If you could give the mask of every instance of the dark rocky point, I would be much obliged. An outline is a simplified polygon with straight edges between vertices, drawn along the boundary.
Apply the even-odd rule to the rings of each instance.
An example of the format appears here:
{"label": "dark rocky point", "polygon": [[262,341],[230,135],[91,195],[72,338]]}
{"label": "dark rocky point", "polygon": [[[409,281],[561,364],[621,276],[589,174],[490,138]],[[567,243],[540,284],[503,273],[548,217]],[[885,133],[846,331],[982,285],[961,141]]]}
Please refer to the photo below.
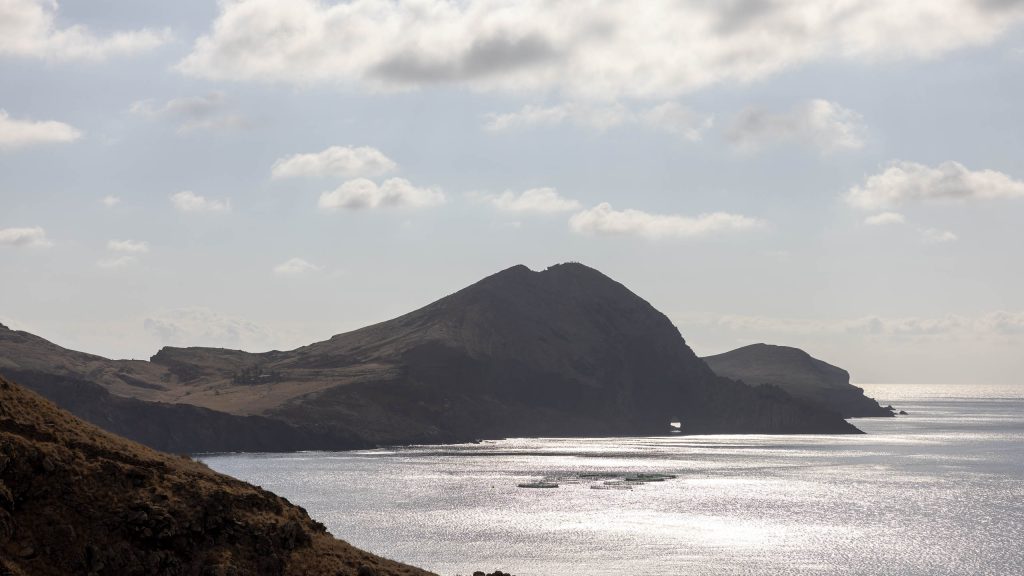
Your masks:
{"label": "dark rocky point", "polygon": [[893,416],[892,406],[883,408],[874,400],[864,395],[863,389],[852,385],[847,371],[810,356],[806,351],[791,347],[762,344],[754,344],[725,353],[703,358],[713,371],[720,376],[739,380],[754,386],[777,386],[795,397],[841,414],[843,418]]}

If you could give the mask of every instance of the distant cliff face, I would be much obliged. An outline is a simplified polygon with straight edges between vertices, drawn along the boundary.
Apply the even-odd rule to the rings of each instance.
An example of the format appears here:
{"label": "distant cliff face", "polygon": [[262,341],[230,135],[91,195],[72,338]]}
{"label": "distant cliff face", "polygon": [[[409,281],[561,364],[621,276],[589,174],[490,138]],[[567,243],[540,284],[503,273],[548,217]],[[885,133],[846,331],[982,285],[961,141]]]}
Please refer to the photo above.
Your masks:
{"label": "distant cliff face", "polygon": [[[115,394],[153,401],[185,403],[239,416],[261,416],[283,423],[310,437],[340,445],[451,442],[518,436],[627,435],[666,433],[670,421],[682,421],[684,433],[846,433],[858,431],[837,415],[792,398],[780,390],[750,387],[718,377],[696,356],[667,317],[619,283],[581,264],[562,264],[537,273],[521,265],[507,269],[409,314],[291,351],[258,354],[207,348],[164,348],[147,363],[91,363],[81,360],[60,362],[61,373],[97,383]],[[0,374],[4,369],[4,347],[0,337]]]}
{"label": "distant cliff face", "polygon": [[212,471],[191,459],[162,454],[105,432],[72,416],[36,395],[0,377],[0,574],[27,575],[101,574],[227,575],[231,574],[388,575],[419,575],[427,572],[368,554],[332,537],[302,509],[273,494]]}
{"label": "distant cliff face", "polygon": [[739,380],[754,386],[773,385],[783,389],[793,396],[838,412],[845,418],[857,417],[892,416],[892,412],[882,407],[874,400],[864,395],[863,390],[851,384],[849,372],[810,356],[804,351],[796,348],[763,344],[754,344],[721,354],[703,358],[713,371],[720,376]]}

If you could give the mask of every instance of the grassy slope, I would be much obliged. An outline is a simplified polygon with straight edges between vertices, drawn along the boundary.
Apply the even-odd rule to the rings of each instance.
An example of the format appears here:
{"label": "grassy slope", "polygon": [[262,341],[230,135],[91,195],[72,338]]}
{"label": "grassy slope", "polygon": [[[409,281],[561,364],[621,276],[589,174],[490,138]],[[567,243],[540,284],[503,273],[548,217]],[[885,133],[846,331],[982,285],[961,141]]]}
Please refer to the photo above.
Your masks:
{"label": "grassy slope", "polygon": [[372,555],[332,537],[302,509],[269,492],[215,472],[190,459],[161,453],[106,432],[78,419],[35,394],[0,377],[0,572],[19,575],[82,574],[305,574],[357,575],[360,571],[385,575],[420,575],[428,572]]}

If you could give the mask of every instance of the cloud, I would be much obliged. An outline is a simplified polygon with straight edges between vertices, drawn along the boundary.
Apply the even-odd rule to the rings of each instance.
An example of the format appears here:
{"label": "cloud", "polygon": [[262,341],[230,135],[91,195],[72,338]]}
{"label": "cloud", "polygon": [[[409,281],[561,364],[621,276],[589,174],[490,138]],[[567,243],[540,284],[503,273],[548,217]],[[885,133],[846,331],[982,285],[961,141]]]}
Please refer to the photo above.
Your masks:
{"label": "cloud", "polygon": [[0,0],[0,56],[12,56],[43,59],[53,61],[100,61],[116,55],[132,55],[150,50],[170,41],[171,31],[144,29],[100,36],[93,33],[85,26],[77,25],[60,28],[55,23],[58,7],[56,0]]}
{"label": "cloud", "polygon": [[368,147],[333,146],[317,153],[296,154],[278,159],[272,167],[272,178],[307,177],[322,177],[331,176],[349,178],[379,176],[394,171],[398,165],[376,148]]}
{"label": "cloud", "polygon": [[509,190],[499,195],[492,195],[484,197],[499,210],[510,212],[555,213],[577,210],[581,207],[578,201],[562,197],[554,188],[544,187],[525,190],[519,195]]}
{"label": "cloud", "polygon": [[680,104],[673,102],[665,102],[652,107],[635,111],[620,103],[602,104],[574,102],[544,107],[535,105],[527,105],[516,112],[486,114],[484,125],[485,130],[496,132],[556,125],[568,122],[581,127],[602,131],[624,125],[638,125],[653,130],[666,132],[691,141],[698,141],[712,124],[712,118],[699,114]]}
{"label": "cloud", "polygon": [[863,185],[852,187],[845,196],[846,201],[854,207],[867,210],[875,210],[898,206],[913,201],[991,199],[1024,197],[1024,181],[1016,180],[1001,172],[990,170],[971,171],[958,162],[948,161],[932,167],[912,162],[898,161],[892,163],[882,172],[868,177]]}
{"label": "cloud", "polygon": [[169,100],[162,104],[152,100],[144,100],[133,103],[128,111],[136,115],[153,118],[167,118],[177,123],[177,132],[182,135],[198,131],[232,130],[247,127],[248,123],[241,115],[227,110],[227,98],[223,92],[212,92],[203,96],[183,97]]}
{"label": "cloud", "polygon": [[654,214],[632,209],[615,211],[609,203],[601,203],[593,208],[585,210],[573,215],[568,223],[573,232],[584,234],[635,235],[654,239],[663,238],[689,238],[700,237],[722,232],[751,229],[764,225],[761,221],[750,217],[722,212],[704,214],[694,217],[675,215]]}
{"label": "cloud", "polygon": [[138,260],[135,256],[126,255],[101,259],[97,261],[97,266],[106,269],[115,269],[122,268],[136,264]]}
{"label": "cloud", "polygon": [[886,317],[871,315],[855,318],[832,320],[814,320],[803,318],[795,318],[735,315],[726,315],[712,319],[689,319],[688,323],[710,324],[727,330],[752,334],[814,335],[835,334],[853,334],[870,336],[916,337],[938,339],[973,337],[981,335],[999,336],[1014,335],[1024,335],[1024,311],[994,311],[974,316],[960,315],[949,315],[938,317]]}
{"label": "cloud", "polygon": [[949,231],[936,229],[923,229],[921,232],[922,237],[925,242],[931,244],[940,244],[954,242],[960,238],[954,233]]}
{"label": "cloud", "polygon": [[150,316],[143,320],[143,329],[159,342],[161,346],[203,346],[253,350],[265,350],[277,345],[279,338],[277,333],[258,324],[233,317],[204,308],[182,308],[164,311]]}
{"label": "cloud", "polygon": [[138,255],[148,253],[149,249],[148,243],[143,241],[123,240],[110,240],[107,244],[107,250],[111,252],[120,253],[120,255],[111,256],[97,261],[97,266],[104,269],[119,269],[134,265],[139,262]]}
{"label": "cloud", "polygon": [[146,253],[149,251],[149,247],[148,243],[143,241],[121,240],[110,240],[107,244],[107,250],[118,252],[139,253]]}
{"label": "cloud", "polygon": [[892,212],[884,212],[865,218],[864,223],[873,226],[896,224],[903,224],[906,220],[903,214]]}
{"label": "cloud", "polygon": [[100,199],[100,201],[105,207],[110,208],[114,207],[121,202],[121,198],[117,196],[111,195],[107,195]]}
{"label": "cloud", "polygon": [[220,80],[281,82],[305,86],[321,83],[369,89],[404,89],[437,84],[457,84],[480,90],[559,93],[569,99],[668,98],[721,83],[746,84],[811,62],[838,61],[866,62],[932,58],[962,47],[989,45],[1024,19],[1024,8],[1018,4],[988,5],[969,0],[882,2],[867,0],[772,2],[763,1],[649,0],[639,9],[634,1],[612,0],[602,3],[486,0],[408,0],[325,3],[317,0],[237,0],[223,3],[209,33],[197,39],[191,51],[176,67],[185,75]]}
{"label": "cloud", "polygon": [[171,195],[171,199],[172,203],[176,209],[182,212],[226,212],[230,211],[230,200],[227,199],[223,200],[210,199],[196,194],[190,191],[182,191]]}
{"label": "cloud", "polygon": [[502,131],[520,128],[526,128],[538,126],[545,126],[558,125],[570,117],[570,113],[573,109],[572,105],[565,104],[553,106],[526,105],[517,112],[499,113],[491,113],[486,116],[484,128],[493,131]]}
{"label": "cloud", "polygon": [[278,265],[273,268],[273,272],[277,275],[284,276],[295,276],[310,272],[314,272],[322,270],[321,266],[314,265],[307,261],[297,257],[294,257],[285,262]]}
{"label": "cloud", "polygon": [[863,147],[866,128],[859,114],[836,103],[820,99],[815,99],[803,103],[786,112],[773,112],[759,108],[749,108],[738,114],[727,131],[727,138],[737,147],[743,150],[754,151],[774,144],[795,142],[826,153],[842,150],[859,149]]}
{"label": "cloud", "polygon": [[25,247],[43,247],[52,245],[52,243],[47,237],[45,230],[40,227],[23,227],[21,228],[10,228],[0,229],[0,246]]}
{"label": "cloud", "polygon": [[12,119],[5,110],[0,109],[0,150],[16,149],[45,144],[68,143],[78,139],[83,135],[80,131],[70,125],[56,121],[37,121]]}
{"label": "cloud", "polygon": [[713,121],[712,117],[699,115],[686,107],[674,102],[665,102],[640,113],[639,120],[645,125],[651,129],[670,133],[689,141],[698,141],[702,138],[703,132],[712,126]]}
{"label": "cloud", "polygon": [[322,193],[319,199],[319,208],[332,211],[341,208],[350,210],[369,209],[382,207],[399,208],[422,208],[438,205],[446,201],[443,192],[437,188],[416,188],[407,179],[393,178],[386,180],[379,185],[366,178],[358,178],[346,182],[334,191]]}
{"label": "cloud", "polygon": [[484,129],[491,131],[504,131],[558,125],[568,121],[574,125],[599,131],[604,131],[636,120],[634,113],[621,103],[595,104],[574,102],[549,106],[527,105],[515,112],[499,113],[490,113],[485,116]]}

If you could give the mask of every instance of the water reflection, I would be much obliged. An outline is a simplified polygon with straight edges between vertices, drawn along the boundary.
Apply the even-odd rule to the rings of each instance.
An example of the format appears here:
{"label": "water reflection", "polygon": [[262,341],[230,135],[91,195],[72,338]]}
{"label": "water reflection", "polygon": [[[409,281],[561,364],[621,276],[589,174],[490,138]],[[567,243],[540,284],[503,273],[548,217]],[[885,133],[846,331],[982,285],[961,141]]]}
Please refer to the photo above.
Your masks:
{"label": "water reflection", "polygon": [[[866,436],[733,436],[512,440],[453,446],[424,446],[346,453],[231,455],[206,458],[210,467],[264,486],[307,508],[335,534],[358,546],[448,575],[502,567],[519,575],[724,574],[1024,574],[1018,535],[1024,533],[1024,401],[1018,391],[989,390],[998,400],[972,397],[970,391],[922,389],[915,395],[899,389],[868,390],[885,403],[892,402],[912,414],[904,418],[857,420]],[[644,474],[672,474],[672,480],[639,484],[628,490],[590,490],[603,474],[621,479]],[[517,486],[542,479],[557,481],[557,489],[524,489]]]}

